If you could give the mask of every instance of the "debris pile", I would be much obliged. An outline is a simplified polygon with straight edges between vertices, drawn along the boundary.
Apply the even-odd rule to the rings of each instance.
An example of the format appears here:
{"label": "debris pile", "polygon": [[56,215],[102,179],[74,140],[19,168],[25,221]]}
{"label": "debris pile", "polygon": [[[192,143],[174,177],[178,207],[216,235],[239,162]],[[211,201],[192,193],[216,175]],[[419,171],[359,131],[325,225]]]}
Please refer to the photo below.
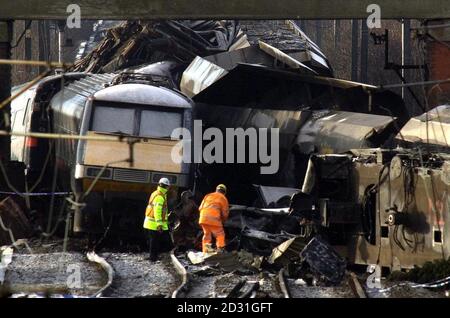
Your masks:
{"label": "debris pile", "polygon": [[230,20],[222,21],[190,21],[186,20],[180,21],[173,21],[149,22],[143,23],[135,21],[131,22],[125,22],[114,28],[108,30],[105,37],[93,51],[73,65],[72,71],[81,71],[98,73],[111,72],[128,67],[167,60],[172,60],[182,63],[188,63],[197,56],[204,56],[248,46],[247,38],[240,29],[239,22]]}
{"label": "debris pile", "polygon": [[[307,276],[316,277],[315,281],[322,281],[328,284],[339,284],[344,277],[346,266],[346,261],[336,253],[332,247],[322,238],[317,237],[313,231],[305,231],[306,226],[300,224],[301,218],[291,215],[288,208],[276,208],[270,209],[236,206],[230,208],[230,218],[225,224],[228,241],[226,252],[204,254],[188,248],[187,255],[189,263],[205,275],[234,272],[246,275],[258,273],[263,271],[276,272],[281,268],[285,267],[290,278],[298,278]],[[308,279],[310,284],[313,279]]]}

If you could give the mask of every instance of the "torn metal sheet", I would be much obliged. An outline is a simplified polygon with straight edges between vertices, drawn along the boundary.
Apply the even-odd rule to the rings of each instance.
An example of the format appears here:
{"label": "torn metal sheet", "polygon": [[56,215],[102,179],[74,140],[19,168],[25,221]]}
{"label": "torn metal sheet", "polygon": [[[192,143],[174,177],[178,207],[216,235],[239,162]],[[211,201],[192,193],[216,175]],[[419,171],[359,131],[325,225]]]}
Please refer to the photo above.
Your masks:
{"label": "torn metal sheet", "polygon": [[449,144],[450,146],[450,105],[441,105],[421,115],[410,119],[400,131],[396,137],[399,143],[404,146],[408,146],[420,144],[429,146],[430,144],[441,148],[440,150],[450,151]]}
{"label": "torn metal sheet", "polygon": [[324,76],[333,76],[333,71],[327,58],[321,50],[301,29],[294,20],[290,20],[266,21],[246,20],[241,22],[241,27],[247,31],[248,39],[251,44],[257,44],[260,40],[281,51],[287,54],[291,57],[305,64]]}
{"label": "torn metal sheet", "polygon": [[300,260],[300,252],[304,249],[306,245],[305,238],[299,237],[294,237],[289,239],[273,249],[272,253],[268,259],[268,264],[274,264],[287,265],[293,262]]}
{"label": "torn metal sheet", "polygon": [[195,96],[196,95],[228,73],[226,70],[217,65],[202,58],[197,56],[194,60],[189,66],[183,73],[182,79],[180,85],[180,90],[189,97]]}
{"label": "torn metal sheet", "polygon": [[241,232],[242,237],[249,239],[260,241],[271,244],[279,244],[284,241],[292,237],[293,235],[287,233],[281,234],[274,234],[256,230],[247,228],[246,228]]}
{"label": "torn metal sheet", "polygon": [[264,209],[252,207],[239,206],[235,206],[230,209],[230,216],[228,220],[225,224],[225,228],[229,237],[233,237],[229,244],[234,247],[243,249],[254,254],[266,256],[270,255],[274,247],[291,238],[301,233],[301,228],[296,217],[290,216],[288,207],[284,208]]}
{"label": "torn metal sheet", "polygon": [[196,95],[213,84],[241,63],[263,65],[269,67],[284,68],[293,69],[302,74],[317,75],[317,72],[283,52],[261,41],[258,46],[254,46],[228,52],[221,53],[202,58],[203,57],[197,56],[183,73],[180,85],[180,90],[188,96],[192,97]]}
{"label": "torn metal sheet", "polygon": [[192,98],[195,102],[204,104],[256,109],[285,110],[299,110],[308,108],[309,110],[332,109],[343,111],[383,115],[398,118],[403,125],[410,117],[401,97],[392,92],[381,90],[374,86],[333,78],[300,74],[294,70],[282,69],[247,63],[240,63],[210,86]]}
{"label": "torn metal sheet", "polygon": [[145,22],[131,21],[123,23],[107,31],[105,37],[94,50],[74,64],[73,70],[91,72],[113,72],[128,67],[169,58],[184,63],[188,63],[197,56],[204,56],[233,49],[245,47],[248,43],[238,21],[232,20],[215,21],[211,20],[167,20],[169,21]]}
{"label": "torn metal sheet", "polygon": [[230,211],[237,211],[244,212],[242,213],[248,212],[252,214],[264,216],[268,216],[285,215],[289,213],[289,208],[285,207],[286,208],[264,208],[250,207],[238,205],[230,205]]}
{"label": "torn metal sheet", "polygon": [[287,208],[264,208],[255,210],[255,212],[258,212],[262,214],[283,215],[285,215],[289,213],[289,208],[285,207]]}
{"label": "torn metal sheet", "polygon": [[269,45],[269,44],[262,42],[264,41],[259,41],[259,45],[260,49],[275,58],[275,61],[278,61],[290,67],[290,68],[298,70],[304,74],[314,75],[318,75],[319,74],[304,64],[291,57],[287,54],[276,48]]}
{"label": "torn metal sheet", "polygon": [[256,46],[252,46],[227,52],[220,53],[208,56],[203,58],[199,56],[195,58],[183,73],[180,85],[180,90],[189,97],[193,97],[210,86],[224,76],[231,70],[241,63],[256,64],[268,66],[274,66],[274,59]]}
{"label": "torn metal sheet", "polygon": [[285,198],[289,198],[298,191],[298,189],[286,187],[277,187],[258,185],[253,185],[258,191],[259,196],[261,200],[262,206],[263,208],[272,207],[281,207],[277,204],[282,204],[281,200]]}
{"label": "torn metal sheet", "polygon": [[330,245],[323,240],[317,237],[314,237],[303,250],[300,254],[303,261],[307,262],[313,272],[325,277],[329,281],[336,284],[340,283],[344,277],[347,263]]}
{"label": "torn metal sheet", "polygon": [[253,45],[245,48],[232,51],[215,54],[204,57],[204,59],[228,71],[232,70],[234,68],[239,64],[244,63],[248,64],[263,65],[269,67],[274,67],[274,58],[263,51],[256,45]]}
{"label": "torn metal sheet", "polygon": [[226,272],[239,271],[246,271],[250,270],[254,271],[258,270],[261,265],[262,259],[244,250],[234,251],[230,252],[203,254],[202,252],[198,252],[192,251],[188,252],[188,257],[192,264],[196,265],[203,264],[210,266],[217,267]]}
{"label": "torn metal sheet", "polygon": [[305,123],[298,134],[297,143],[301,152],[307,154],[311,153],[311,151],[325,154],[330,153],[339,153],[348,151],[353,148],[372,148],[380,146],[385,143],[389,136],[395,134],[395,123],[396,119],[392,117],[349,112],[331,111],[324,111],[322,112],[314,112],[311,119]]}

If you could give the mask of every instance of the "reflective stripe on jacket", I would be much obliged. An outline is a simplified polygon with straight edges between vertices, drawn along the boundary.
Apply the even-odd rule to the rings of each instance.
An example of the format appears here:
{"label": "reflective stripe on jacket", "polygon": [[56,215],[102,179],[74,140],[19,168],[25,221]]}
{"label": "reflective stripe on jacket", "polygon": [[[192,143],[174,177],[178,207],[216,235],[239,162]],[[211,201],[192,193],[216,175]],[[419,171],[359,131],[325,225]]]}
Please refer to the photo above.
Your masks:
{"label": "reflective stripe on jacket", "polygon": [[146,209],[144,222],[143,227],[150,230],[157,230],[158,226],[162,226],[162,230],[168,230],[168,221],[167,194],[167,190],[158,186],[157,190],[152,193],[149,199],[148,205]]}
{"label": "reflective stripe on jacket", "polygon": [[228,218],[229,212],[229,206],[228,201],[224,194],[219,192],[215,192],[206,195],[203,200],[199,208],[200,213],[199,224],[204,224],[214,226],[223,226],[223,222],[224,224]]}

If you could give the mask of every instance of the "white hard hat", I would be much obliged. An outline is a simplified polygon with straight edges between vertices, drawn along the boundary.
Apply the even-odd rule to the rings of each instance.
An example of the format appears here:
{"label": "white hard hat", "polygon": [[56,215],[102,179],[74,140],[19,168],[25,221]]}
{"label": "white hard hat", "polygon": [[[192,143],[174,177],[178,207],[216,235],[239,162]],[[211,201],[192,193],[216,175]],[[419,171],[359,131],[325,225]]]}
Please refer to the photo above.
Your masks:
{"label": "white hard hat", "polygon": [[166,185],[166,186],[170,186],[170,182],[168,178],[162,178],[159,180],[159,184]]}

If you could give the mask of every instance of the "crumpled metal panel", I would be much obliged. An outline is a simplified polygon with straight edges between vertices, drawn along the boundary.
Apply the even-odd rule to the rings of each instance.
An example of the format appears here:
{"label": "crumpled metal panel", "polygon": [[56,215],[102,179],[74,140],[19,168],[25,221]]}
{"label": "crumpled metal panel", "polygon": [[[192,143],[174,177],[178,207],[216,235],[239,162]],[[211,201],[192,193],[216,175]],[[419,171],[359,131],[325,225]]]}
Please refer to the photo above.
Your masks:
{"label": "crumpled metal panel", "polygon": [[247,48],[212,55],[205,58],[198,56],[190,64],[183,74],[180,86],[181,91],[190,97],[193,97],[219,80],[240,63],[255,64],[264,65],[268,67],[273,67],[275,63],[281,64],[281,68],[286,67],[290,69],[294,69],[300,73],[312,75],[317,75],[318,73],[306,65],[278,49],[264,42],[260,41],[259,46],[245,47]]}
{"label": "crumpled metal panel", "polygon": [[91,72],[113,72],[123,68],[156,61],[163,59],[173,59],[177,61],[188,63],[197,56],[204,56],[233,49],[245,47],[248,43],[238,21],[234,20],[217,21],[213,20],[170,20],[168,21],[147,22],[129,21],[107,31],[105,37],[96,48],[73,66],[73,70]]}
{"label": "crumpled metal panel", "polygon": [[395,118],[384,116],[349,112],[333,111],[312,112],[311,119],[306,122],[300,130],[297,140],[301,152],[307,154],[311,152],[318,152],[323,154],[344,152],[354,148],[368,148],[381,146],[387,139],[386,133],[394,133],[394,128]]}
{"label": "crumpled metal panel", "polygon": [[441,105],[421,115],[410,119],[395,138],[403,145],[412,144],[430,144],[442,147],[449,148],[450,142],[450,105]]}
{"label": "crumpled metal panel", "polygon": [[285,53],[291,57],[305,64],[324,76],[332,76],[333,72],[329,62],[321,50],[300,28],[294,20],[273,20],[269,21],[259,20],[246,20],[241,22],[241,27],[247,31],[248,39],[251,44],[257,44],[259,39]]}
{"label": "crumpled metal panel", "polygon": [[255,185],[262,200],[264,207],[268,207],[272,205],[274,205],[281,199],[285,197],[290,197],[295,193],[299,190],[298,189],[285,187],[276,187],[259,185]]}
{"label": "crumpled metal panel", "polygon": [[275,58],[275,61],[280,62],[288,66],[293,69],[296,69],[305,74],[318,75],[318,73],[307,66],[301,62],[293,58],[287,54],[280,50],[262,41],[259,41],[259,46],[261,50]]}
{"label": "crumpled metal panel", "polygon": [[300,255],[301,251],[305,248],[306,243],[304,238],[299,236],[290,239],[284,242],[278,246],[273,249],[272,253],[268,259],[269,264],[275,264],[287,265],[291,263],[300,259]]}
{"label": "crumpled metal panel", "polygon": [[190,97],[194,96],[196,95],[228,73],[225,69],[217,65],[198,56],[194,60],[184,72],[182,78],[180,85],[180,90],[185,94]]}
{"label": "crumpled metal panel", "polygon": [[398,118],[400,128],[410,117],[400,96],[389,91],[380,90],[373,86],[334,78],[301,74],[293,69],[283,69],[247,63],[240,63],[211,85],[192,98],[195,102],[204,104],[257,109],[277,110],[279,109],[296,111],[306,109],[312,110],[331,109],[358,113],[375,114]]}

